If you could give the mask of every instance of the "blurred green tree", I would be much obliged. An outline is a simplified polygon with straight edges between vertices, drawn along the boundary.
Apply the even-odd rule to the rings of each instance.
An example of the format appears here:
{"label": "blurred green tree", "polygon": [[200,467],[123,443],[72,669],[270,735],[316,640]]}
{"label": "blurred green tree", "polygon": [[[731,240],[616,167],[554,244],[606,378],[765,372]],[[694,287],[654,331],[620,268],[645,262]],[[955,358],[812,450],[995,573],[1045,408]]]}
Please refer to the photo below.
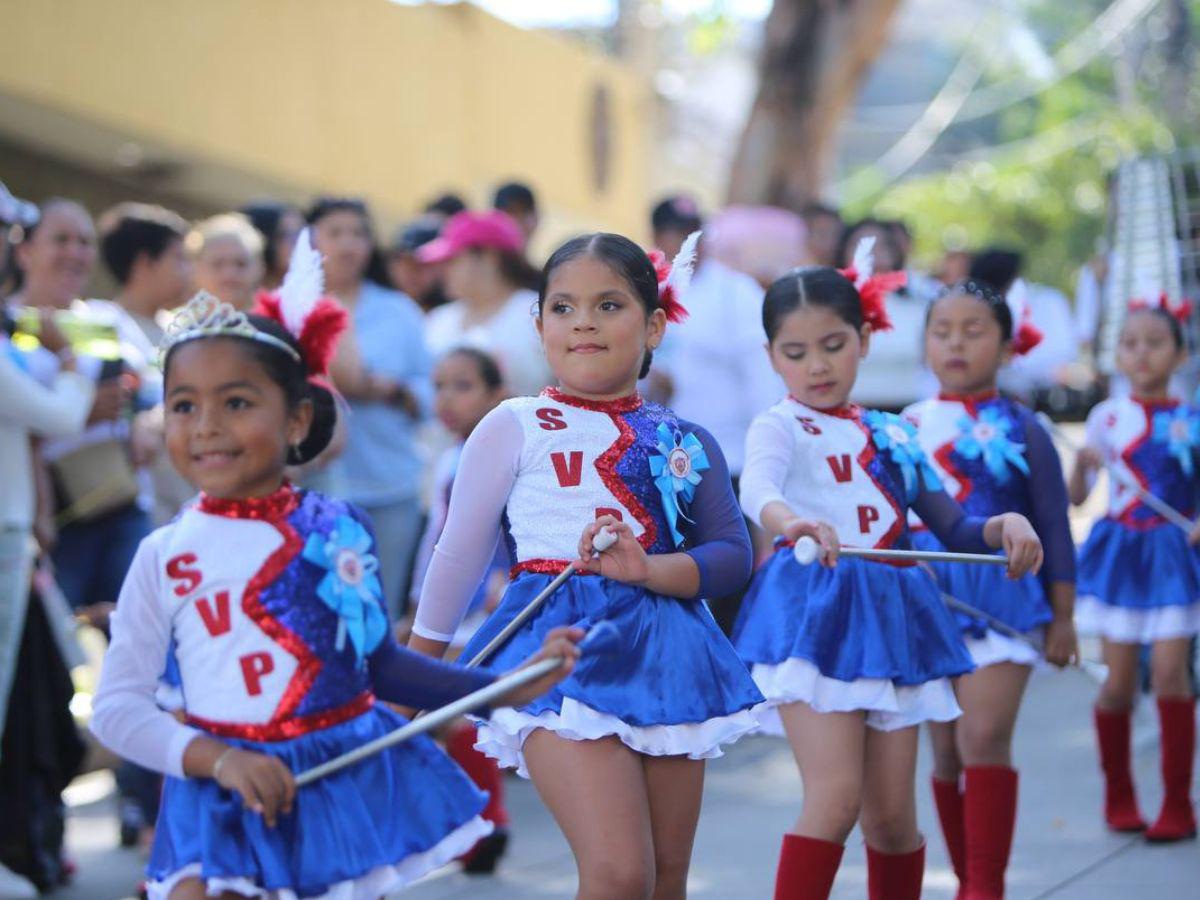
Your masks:
{"label": "blurred green tree", "polygon": [[[1024,251],[1028,277],[1071,291],[1078,267],[1094,253],[1104,229],[1109,176],[1123,158],[1138,154],[1165,153],[1196,144],[1200,89],[1193,76],[1200,3],[1195,0],[1161,0],[1105,52],[1026,99],[1005,106],[985,117],[949,127],[972,130],[979,148],[940,158],[935,144],[928,161],[941,165],[940,170],[889,183],[883,174],[868,167],[853,174],[842,199],[849,216],[871,215],[908,220],[916,233],[916,257],[932,266],[943,251],[1001,244]],[[1061,46],[1090,26],[1113,0],[1028,0],[1022,6],[1027,23],[1047,47]],[[1003,83],[1021,84],[1022,73],[993,53],[981,90]]]}

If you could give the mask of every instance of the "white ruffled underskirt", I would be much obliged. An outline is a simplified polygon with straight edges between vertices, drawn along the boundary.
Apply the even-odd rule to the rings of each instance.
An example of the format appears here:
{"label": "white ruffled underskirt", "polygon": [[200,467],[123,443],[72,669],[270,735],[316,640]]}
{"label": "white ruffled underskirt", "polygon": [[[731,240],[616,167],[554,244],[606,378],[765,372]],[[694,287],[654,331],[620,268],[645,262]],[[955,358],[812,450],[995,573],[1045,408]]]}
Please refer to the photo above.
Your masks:
{"label": "white ruffled underskirt", "polygon": [[[495,830],[493,824],[477,816],[449,834],[429,850],[411,855],[395,864],[378,867],[357,878],[336,883],[314,900],[376,900],[391,892],[399,890],[466,853],[481,839]],[[244,897],[268,900],[298,900],[298,895],[289,889],[265,890],[246,877],[214,877],[206,879],[206,891],[209,896],[218,896],[226,891]],[[201,865],[193,862],[162,880],[149,882],[146,887],[149,900],[165,900],[176,885],[184,879],[201,877]]]}
{"label": "white ruffled underskirt", "polygon": [[643,726],[631,725],[614,716],[596,710],[570,697],[564,697],[560,712],[546,711],[535,716],[510,708],[497,708],[489,719],[480,721],[476,749],[494,759],[502,768],[515,768],[520,777],[529,778],[523,751],[523,743],[534,730],[542,728],[568,740],[583,741],[615,736],[634,751],[651,756],[686,756],[692,759],[711,759],[723,755],[721,745],[735,742],[758,727],[754,714],[750,709],[696,723]]}
{"label": "white ruffled underskirt", "polygon": [[1175,605],[1146,609],[1136,609],[1103,603],[1094,596],[1080,596],[1075,606],[1075,621],[1079,634],[1102,637],[1111,641],[1123,643],[1149,644],[1155,641],[1194,636],[1200,632],[1200,602],[1187,605]]}
{"label": "white ruffled underskirt", "polygon": [[785,733],[776,707],[793,702],[803,702],[820,713],[866,711],[866,726],[881,731],[892,731],[931,721],[946,722],[962,715],[950,679],[940,678],[916,686],[899,686],[887,679],[862,678],[847,682],[823,676],[814,664],[801,658],[790,658],[777,665],[754,664],[751,675],[768,701],[755,709],[762,733],[778,735]]}
{"label": "white ruffled underskirt", "polygon": [[[977,669],[1006,662],[1032,666],[1040,662],[1043,658],[1036,649],[1028,644],[988,629],[983,638],[964,637],[966,646]],[[1032,639],[1041,644],[1044,632],[1040,629],[1027,634]]]}

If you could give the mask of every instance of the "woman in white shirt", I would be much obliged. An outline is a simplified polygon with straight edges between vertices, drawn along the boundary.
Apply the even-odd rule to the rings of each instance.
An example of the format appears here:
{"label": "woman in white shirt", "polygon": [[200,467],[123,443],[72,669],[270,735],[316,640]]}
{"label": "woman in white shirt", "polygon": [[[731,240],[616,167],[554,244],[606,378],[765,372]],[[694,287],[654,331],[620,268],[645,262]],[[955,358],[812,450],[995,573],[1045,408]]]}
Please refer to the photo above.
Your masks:
{"label": "woman in white shirt", "polygon": [[524,236],[516,222],[506,214],[495,210],[486,212],[464,211],[453,216],[447,223],[440,237],[421,247],[416,254],[423,263],[446,263],[445,290],[455,301],[432,310],[426,319],[426,341],[435,359],[458,347],[475,347],[497,358],[512,396],[535,395],[553,381],[535,329],[533,310],[538,295],[532,290],[537,276],[524,257]]}
{"label": "woman in white shirt", "polygon": [[64,437],[81,433],[93,404],[94,387],[92,380],[77,373],[69,345],[46,311],[42,313],[40,332],[43,348],[59,356],[59,370],[47,387],[28,373],[25,357],[12,347],[6,334],[0,336],[0,468],[6,489],[0,492],[0,731],[3,735],[0,754],[0,895],[8,897],[34,896],[33,884],[45,891],[58,884],[61,877],[61,829],[61,810],[56,798],[79,769],[84,751],[68,707],[72,692],[70,676],[54,637],[53,616],[30,589],[35,550],[33,531],[36,503],[33,438]]}

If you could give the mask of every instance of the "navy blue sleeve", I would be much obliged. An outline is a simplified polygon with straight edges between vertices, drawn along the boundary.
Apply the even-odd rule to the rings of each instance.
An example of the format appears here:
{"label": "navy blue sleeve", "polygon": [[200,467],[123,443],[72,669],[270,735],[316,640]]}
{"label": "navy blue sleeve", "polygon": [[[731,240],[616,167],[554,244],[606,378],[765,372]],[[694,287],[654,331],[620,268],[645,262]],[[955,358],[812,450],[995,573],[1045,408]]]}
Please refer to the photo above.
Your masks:
{"label": "navy blue sleeve", "polygon": [[1074,583],[1076,579],[1076,554],[1068,517],[1068,500],[1065,481],[1059,456],[1049,436],[1032,414],[1027,414],[1025,424],[1026,456],[1030,471],[1029,484],[1031,507],[1031,522],[1043,545],[1044,561],[1040,576],[1045,584],[1056,582]]}
{"label": "navy blue sleeve", "polygon": [[464,666],[433,659],[402,647],[389,635],[368,658],[368,668],[374,693],[378,697],[389,702],[420,709],[433,709],[447,704],[489,685],[496,680],[495,673],[483,668],[469,669]]}
{"label": "navy blue sleeve", "polygon": [[[387,633],[381,643],[367,658],[369,674],[374,694],[385,701],[419,709],[432,709],[443,706],[492,683],[497,677],[487,669],[468,669],[464,666],[440,661],[401,647],[392,636],[392,628],[389,620]],[[375,550],[373,525],[367,513],[353,504],[346,503],[347,511],[371,533],[373,550]]]}
{"label": "navy blue sleeve", "polygon": [[922,521],[946,548],[952,552],[973,553],[990,553],[994,551],[983,540],[983,533],[987,518],[966,515],[961,506],[943,489],[929,490],[922,480],[922,488],[912,506]]}
{"label": "navy blue sleeve", "polygon": [[707,431],[691,423],[680,421],[680,430],[693,432],[702,444],[710,466],[702,475],[694,497],[686,513],[693,524],[682,530],[687,540],[685,552],[695,561],[700,573],[700,584],[696,597],[707,598],[727,596],[743,588],[752,574],[753,550],[745,523],[735,495],[726,461],[718,444]]}

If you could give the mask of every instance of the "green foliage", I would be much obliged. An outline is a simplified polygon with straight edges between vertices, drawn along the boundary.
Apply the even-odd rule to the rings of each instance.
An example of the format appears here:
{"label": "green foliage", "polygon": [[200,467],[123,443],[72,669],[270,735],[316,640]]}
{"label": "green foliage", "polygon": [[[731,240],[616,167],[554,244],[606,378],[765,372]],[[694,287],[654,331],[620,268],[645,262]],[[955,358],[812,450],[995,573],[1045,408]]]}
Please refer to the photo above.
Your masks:
{"label": "green foliage", "polygon": [[[852,176],[844,202],[849,216],[872,214],[887,218],[905,218],[914,229],[917,261],[932,268],[944,250],[1001,244],[1024,252],[1027,277],[1071,291],[1078,267],[1095,252],[1097,239],[1104,231],[1108,177],[1122,159],[1139,154],[1165,153],[1196,142],[1197,132],[1194,114],[1171,119],[1162,96],[1161,71],[1163,30],[1152,17],[1134,29],[1142,42],[1133,94],[1118,105],[1114,58],[1106,54],[1031,99],[1007,107],[986,120],[961,126],[975,129],[986,146],[950,160],[942,171],[903,179],[887,186],[880,172],[860,171]],[[1068,4],[1047,0],[1027,2],[1027,20],[1048,47],[1054,47],[1084,27],[1108,4],[1107,0],[1086,0]],[[989,72],[988,81],[1004,81],[1015,76],[1013,71]],[[1193,12],[1193,31],[1200,16]]]}

